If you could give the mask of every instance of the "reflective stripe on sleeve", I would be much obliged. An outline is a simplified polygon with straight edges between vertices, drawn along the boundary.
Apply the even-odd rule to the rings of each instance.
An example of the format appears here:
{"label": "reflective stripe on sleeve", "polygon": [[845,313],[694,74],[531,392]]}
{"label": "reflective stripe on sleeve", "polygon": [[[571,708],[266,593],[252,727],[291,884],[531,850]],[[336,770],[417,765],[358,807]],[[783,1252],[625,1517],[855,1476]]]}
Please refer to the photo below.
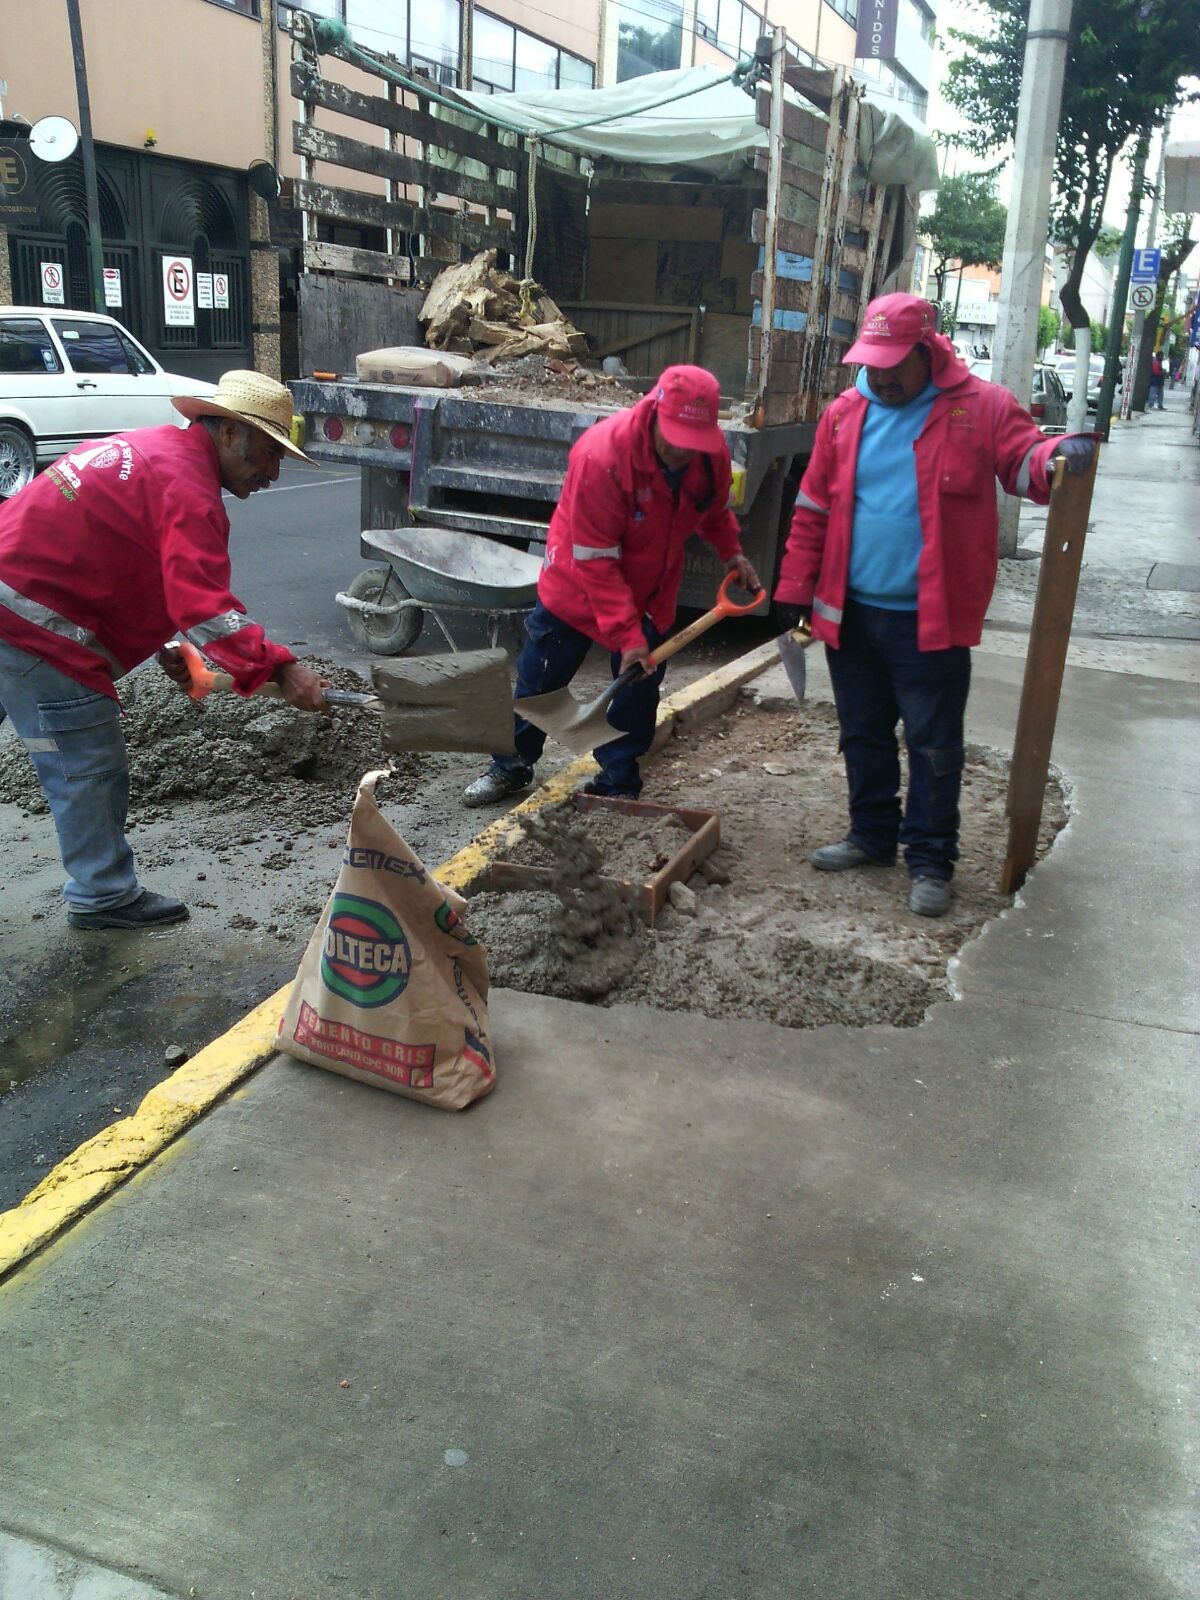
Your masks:
{"label": "reflective stripe on sleeve", "polygon": [[576,544],[572,548],[573,558],[577,561],[585,561],[599,559],[619,559],[622,552],[621,544],[611,547],[600,548]]}
{"label": "reflective stripe on sleeve", "polygon": [[231,610],[213,617],[184,630],[186,638],[197,647],[226,638],[248,626],[254,625],[254,619],[244,614]]}
{"label": "reflective stripe on sleeve", "polygon": [[100,656],[110,668],[114,678],[123,675],[124,669],[118,659],[102,645],[93,632],[82,626],[74,623],[42,604],[25,597],[0,580],[0,603],[23,619]]}
{"label": "reflective stripe on sleeve", "polygon": [[1016,483],[1016,490],[1019,495],[1028,495],[1031,483],[1032,458],[1039,445],[1034,445],[1027,454],[1018,472]]}
{"label": "reflective stripe on sleeve", "polygon": [[832,623],[840,623],[843,618],[842,608],[834,607],[817,598],[813,602],[814,614]]}
{"label": "reflective stripe on sleeve", "polygon": [[809,497],[802,491],[798,491],[795,504],[813,511],[821,515],[829,515],[829,508],[820,505]]}

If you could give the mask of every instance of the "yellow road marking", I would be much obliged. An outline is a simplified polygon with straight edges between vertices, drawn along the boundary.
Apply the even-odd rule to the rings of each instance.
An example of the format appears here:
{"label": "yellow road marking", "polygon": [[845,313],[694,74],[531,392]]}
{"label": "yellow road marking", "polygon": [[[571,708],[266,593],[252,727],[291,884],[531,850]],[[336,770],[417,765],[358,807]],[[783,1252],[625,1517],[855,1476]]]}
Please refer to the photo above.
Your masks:
{"label": "yellow road marking", "polygon": [[[103,1129],[56,1165],[16,1207],[0,1214],[0,1279],[49,1243],[66,1228],[153,1159],[182,1132],[275,1053],[277,1029],[291,985],[287,984],[146,1094],[136,1111]],[[597,767],[592,757],[585,755],[557,773],[523,802],[487,826],[480,834],[434,871],[439,880],[453,889],[466,890],[481,876],[500,848],[520,835],[520,817],[566,799]],[[707,706],[715,707],[778,658],[773,640],[665,698],[660,707],[656,750],[670,735],[677,723]]]}

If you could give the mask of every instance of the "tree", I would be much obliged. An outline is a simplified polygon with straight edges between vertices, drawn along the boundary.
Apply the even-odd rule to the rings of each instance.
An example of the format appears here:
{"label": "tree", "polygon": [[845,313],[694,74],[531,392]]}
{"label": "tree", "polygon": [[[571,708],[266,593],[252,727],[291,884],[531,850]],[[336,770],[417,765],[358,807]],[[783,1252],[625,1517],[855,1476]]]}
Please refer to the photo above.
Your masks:
{"label": "tree", "polygon": [[[1090,323],[1079,294],[1086,257],[1101,235],[1114,163],[1133,135],[1161,126],[1172,106],[1199,98],[1196,92],[1181,93],[1180,79],[1200,75],[1200,39],[1195,0],[1089,0],[1073,7],[1055,162],[1051,232],[1070,249],[1071,265],[1059,297],[1070,325],[1083,329]],[[1028,0],[967,0],[979,16],[982,31],[948,30],[965,54],[949,63],[943,95],[968,121],[962,143],[980,157],[1002,149],[1014,136],[1024,58]]]}
{"label": "tree", "polygon": [[984,173],[967,173],[944,179],[938,192],[935,209],[922,225],[932,242],[935,262],[933,272],[936,282],[935,298],[940,302],[944,296],[944,281],[952,265],[980,265],[996,271],[1001,267],[1007,212],[996,197],[994,177]]}
{"label": "tree", "polygon": [[1061,324],[1061,318],[1059,313],[1044,305],[1039,307],[1038,321],[1037,346],[1038,355],[1054,343],[1057,338]]}

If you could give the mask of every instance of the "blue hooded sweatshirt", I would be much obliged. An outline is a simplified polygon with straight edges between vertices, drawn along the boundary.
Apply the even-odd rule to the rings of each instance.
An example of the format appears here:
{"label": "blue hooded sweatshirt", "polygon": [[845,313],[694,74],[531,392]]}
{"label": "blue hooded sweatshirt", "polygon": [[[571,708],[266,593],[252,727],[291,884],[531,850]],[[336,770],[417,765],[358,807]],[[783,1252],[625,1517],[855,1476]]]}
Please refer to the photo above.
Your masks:
{"label": "blue hooded sweatshirt", "polygon": [[917,568],[922,545],[914,447],[939,391],[932,380],[911,400],[902,405],[886,405],[868,386],[866,368],[861,368],[855,386],[868,402],[856,464],[854,516],[848,576],[848,596],[861,603],[891,610],[917,610]]}

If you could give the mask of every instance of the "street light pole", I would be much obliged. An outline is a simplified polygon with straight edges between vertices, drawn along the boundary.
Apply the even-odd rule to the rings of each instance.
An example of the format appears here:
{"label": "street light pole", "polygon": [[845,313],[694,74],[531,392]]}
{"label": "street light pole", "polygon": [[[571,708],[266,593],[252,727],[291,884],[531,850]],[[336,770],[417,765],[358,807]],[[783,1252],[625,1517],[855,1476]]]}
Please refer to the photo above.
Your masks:
{"label": "street light pole", "polygon": [[[1030,0],[1025,54],[1015,140],[1012,195],[1009,206],[1002,266],[1002,291],[996,323],[992,380],[1012,390],[1022,405],[1028,405],[1035,357],[1049,218],[1050,196],[1073,0]],[[1016,553],[1020,502],[999,492],[1000,554],[1010,556]]]}
{"label": "street light pole", "polygon": [[90,274],[92,287],[93,310],[105,312],[102,240],[98,198],[98,188],[83,38],[78,0],[66,0],[76,83],[89,239]]}

